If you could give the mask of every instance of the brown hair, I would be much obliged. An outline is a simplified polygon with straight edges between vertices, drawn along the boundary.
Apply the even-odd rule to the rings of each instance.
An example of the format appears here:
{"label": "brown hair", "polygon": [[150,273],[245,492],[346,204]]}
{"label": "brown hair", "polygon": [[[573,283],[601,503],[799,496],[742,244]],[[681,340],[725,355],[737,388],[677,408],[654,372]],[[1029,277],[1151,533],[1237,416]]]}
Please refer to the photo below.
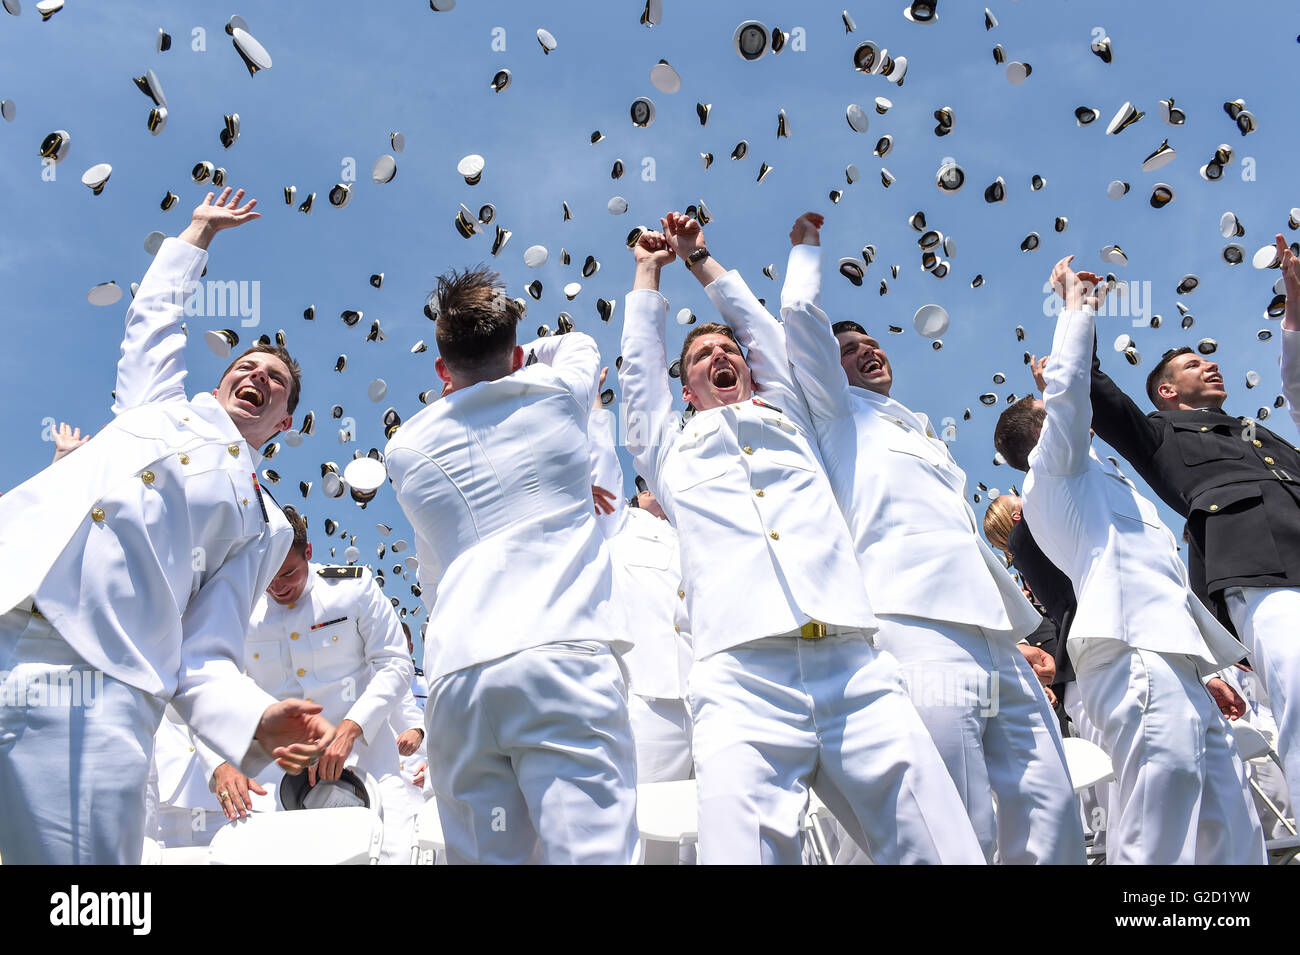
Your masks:
{"label": "brown hair", "polygon": [[684,382],[685,378],[685,369],[688,363],[688,356],[692,343],[697,339],[707,334],[720,334],[729,338],[739,346],[733,331],[729,326],[720,323],[710,322],[695,327],[687,335],[683,344],[679,358]]}
{"label": "brown hair", "polygon": [[307,528],[307,521],[297,510],[294,506],[289,505],[282,508],[283,513],[293,530],[293,537],[291,550],[296,552],[306,560],[306,548],[308,543]]}
{"label": "brown hair", "polygon": [[1038,442],[1039,432],[1046,418],[1045,409],[1035,406],[1035,396],[1027,395],[1014,403],[1002,412],[996,426],[994,436],[995,447],[1005,458],[1008,464],[1017,470],[1029,472],[1028,456]]}
{"label": "brown hair", "polygon": [[290,374],[290,384],[287,405],[287,411],[291,414],[295,411],[298,404],[301,387],[301,369],[298,363],[283,346],[258,341],[234,359],[221,375],[219,380],[223,380],[238,363],[249,354],[258,353],[270,354],[284,363]]}
{"label": "brown hair", "polygon": [[1162,409],[1163,405],[1157,390],[1160,385],[1170,380],[1171,376],[1168,366],[1173,359],[1182,355],[1195,353],[1191,347],[1183,347],[1167,350],[1149,374],[1146,380],[1146,393],[1153,404],[1158,409]]}
{"label": "brown hair", "polygon": [[481,265],[461,272],[452,271],[439,277],[437,287],[429,299],[436,309],[436,342],[444,362],[459,372],[471,374],[480,372],[509,353],[516,346],[516,327],[523,314],[519,304],[506,295],[505,286],[496,272]]}

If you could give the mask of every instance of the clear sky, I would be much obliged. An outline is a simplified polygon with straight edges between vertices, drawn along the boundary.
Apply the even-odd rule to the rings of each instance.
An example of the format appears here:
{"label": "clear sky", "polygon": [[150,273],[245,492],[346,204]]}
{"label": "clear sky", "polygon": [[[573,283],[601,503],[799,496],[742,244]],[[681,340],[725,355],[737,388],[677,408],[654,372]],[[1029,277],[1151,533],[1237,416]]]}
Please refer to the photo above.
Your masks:
{"label": "clear sky", "polygon": [[[315,410],[316,434],[267,463],[283,477],[273,493],[307,512],[318,558],[348,542],[324,538],[323,519],[335,518],[373,565],[382,521],[409,542],[409,531],[387,487],[367,509],[320,494],[320,464],[384,445],[381,415],[391,405],[405,418],[419,410],[418,393],[435,385],[433,329],[421,309],[439,271],[490,261],[518,296],[536,278],[545,288],[524,319],[526,335],[567,309],[613,364],[633,265],[622,241],[631,227],[703,199],[712,214],[708,246],[775,307],[780,286],[761,273],[771,263],[783,276],[791,222],[805,209],[824,212],[825,301],[832,318],[855,318],[880,335],[895,368],[895,398],[957,428],[952,448],[971,483],[1004,490],[1022,475],[993,465],[992,427],[1007,397],[1033,387],[1021,354],[1048,350],[1053,330],[1043,283],[1060,255],[1133,284],[1136,310],[1165,318],[1158,331],[1121,314],[1100,320],[1104,363],[1132,395],[1164,349],[1214,337],[1229,390],[1228,411],[1251,415],[1278,396],[1278,323],[1263,316],[1279,273],[1223,264],[1218,219],[1229,209],[1244,223],[1246,257],[1287,227],[1288,209],[1298,204],[1294,88],[1300,14],[1277,3],[992,1],[1000,25],[986,32],[983,4],[941,0],[937,22],[922,27],[902,17],[903,0],[849,4],[857,29],[846,35],[839,3],[665,1],[660,25],[640,26],[641,2],[469,2],[441,14],[424,3],[248,3],[239,11],[274,63],[250,78],[211,4],[73,1],[46,23],[28,0],[17,18],[0,11],[0,98],[14,102],[14,121],[0,123],[0,278],[5,304],[0,390],[5,426],[0,489],[16,485],[49,462],[48,422],[65,420],[94,431],[106,422],[128,295],[111,307],[88,304],[90,287],[112,279],[125,289],[148,269],[147,233],[178,234],[209,187],[193,183],[190,168],[207,159],[259,200],[263,219],[214,240],[208,279],[258,284],[258,326],[206,315],[189,318],[191,391],[212,387],[224,364],[203,345],[202,331],[233,326],[244,342],[282,329],[306,373],[299,415]],[[925,274],[908,216],[919,210],[956,244],[947,279]],[[731,48],[735,27],[752,17],[789,35],[784,52],[746,63]],[[513,238],[495,260],[491,230],[465,241],[452,226],[459,202],[474,210],[490,201]],[[853,71],[853,48],[868,39],[909,61],[904,86]],[[712,309],[697,282],[675,265],[662,284],[671,304],[709,319]],[[155,137],[145,126],[151,104],[131,79],[154,69],[168,98],[169,124]],[[941,303],[952,317],[939,352],[911,328],[916,308]],[[879,252],[859,289],[834,272],[834,262],[873,243]],[[58,128],[71,133],[70,153],[50,174],[38,156],[42,138]],[[954,196],[939,193],[934,174],[946,156],[963,165],[968,185]],[[649,71],[662,57],[681,74],[681,91],[669,96],[651,86]],[[1223,142],[1235,151],[1223,180],[1209,184],[1197,172]],[[1222,104],[1243,97],[1259,128],[1243,138]],[[997,43],[1033,73],[1014,87],[991,53]],[[1126,100],[1147,116],[1114,137],[1104,127]],[[1132,369],[1108,344],[1125,331],[1138,342],[1143,365]],[[98,162],[112,163],[112,178],[97,197],[79,179]],[[455,167],[470,152],[487,159],[481,182],[469,187]],[[636,129],[627,110],[638,95],[655,101],[654,124]],[[1166,137],[1178,158],[1155,173],[1139,167]],[[1180,128],[1161,123],[1156,102],[1172,95],[1188,119]],[[311,216],[283,203],[285,185],[318,195]],[[225,114],[239,113],[242,135],[229,151],[218,142]],[[395,180],[372,183],[370,168],[385,153],[398,160]],[[951,136],[935,137],[933,111],[948,105],[956,117]],[[985,204],[983,188],[1000,174],[1008,184],[1005,204]],[[1161,210],[1147,203],[1157,180],[1172,185],[1177,198]],[[850,103],[868,110],[870,130],[856,134],[844,119]],[[332,405],[355,421],[355,442],[340,444]],[[1100,248],[1113,242],[1128,253],[1127,268],[1101,263]],[[330,187],[355,178],[347,208],[327,204]],[[522,252],[537,243],[551,250],[546,266],[529,270]],[[386,378],[389,396],[375,404],[365,392],[374,377]],[[419,606],[391,568],[387,592]],[[1108,34],[1114,62],[1095,57],[1089,43]],[[1292,421],[1280,410],[1266,424],[1294,440]],[[619,301],[610,325],[596,315],[598,297]],[[1101,120],[1078,128],[1075,107],[1097,107]],[[372,319],[380,318],[387,342],[365,343]],[[1107,199],[1112,178],[1132,183],[1127,197]],[[1201,287],[1180,298],[1175,286],[1191,271]],[[889,132],[895,148],[882,162],[871,150]],[[506,67],[514,83],[498,94],[489,81]],[[535,35],[545,27],[559,46],[546,56]],[[1196,325],[1182,330],[1175,300],[1188,306]],[[159,26],[174,37],[170,52],[154,49]],[[602,263],[593,279],[579,274],[586,255]],[[353,329],[339,320],[345,308],[365,312]],[[787,113],[790,137],[776,138],[778,110]],[[1021,253],[1021,239],[1036,230],[1041,248]],[[696,102],[713,104],[707,127],[696,119]],[[630,205],[620,217],[605,208],[616,194]],[[158,204],[169,189],[181,198],[168,213]],[[583,283],[572,303],[561,292],[570,280]],[[877,95],[894,102],[885,116],[872,109]],[[728,158],[739,140],[750,144],[743,161]],[[670,322],[670,354],[686,330]],[[404,153],[389,146],[392,131],[405,134]],[[843,172],[853,162],[863,175],[850,186]],[[1246,371],[1258,371],[1261,385],[1248,392]],[[298,481],[316,484],[303,503]],[[882,165],[898,180],[885,190]],[[617,158],[627,174],[610,179]]]}

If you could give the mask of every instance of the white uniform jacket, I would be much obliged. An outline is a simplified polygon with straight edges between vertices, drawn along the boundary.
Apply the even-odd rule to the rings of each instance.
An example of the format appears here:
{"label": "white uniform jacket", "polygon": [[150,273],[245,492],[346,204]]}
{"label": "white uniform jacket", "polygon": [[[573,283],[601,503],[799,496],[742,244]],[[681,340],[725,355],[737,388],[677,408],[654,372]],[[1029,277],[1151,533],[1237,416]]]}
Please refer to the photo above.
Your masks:
{"label": "white uniform jacket", "polygon": [[615,492],[614,513],[597,518],[605,534],[615,577],[615,596],[626,620],[626,632],[633,645],[624,657],[631,692],[639,696],[658,699],[683,699],[692,656],[691,638],[681,571],[678,536],[671,524],[637,507],[628,506],[620,493],[625,483],[617,454],[614,415],[602,408],[592,412],[589,428],[593,484]]}
{"label": "white uniform jacket", "polygon": [[629,407],[628,444],[638,467],[678,531],[696,660],[769,636],[793,631],[810,620],[873,632],[876,627],[849,532],[822,467],[811,420],[791,378],[783,328],[754,297],[737,272],[731,270],[705,289],[746,354],[758,394],[751,400],[699,412],[683,424],[673,412],[664,341],[664,325],[669,303],[655,290],[636,290],[627,295],[621,378]]}
{"label": "white uniform jacket", "polygon": [[537,340],[524,348],[538,361],[498,380],[481,382],[443,397],[409,419],[386,446],[387,471],[416,538],[422,596],[429,613],[424,670],[430,684],[446,674],[548,643],[593,639],[626,650],[621,620],[612,604],[612,568],[593,511],[587,425],[597,385],[600,357],[595,341],[582,333],[571,333]]}
{"label": "white uniform jacket", "polygon": [[793,372],[811,411],[826,472],[850,527],[875,612],[973,625],[1019,639],[1036,630],[1042,619],[980,536],[976,518],[965,496],[966,477],[926,417],[885,396],[848,384],[839,359],[839,347],[826,314],[820,308],[820,248],[806,244],[792,248],[782,298],[782,313]]}
{"label": "white uniform jacket", "polygon": [[1282,339],[1281,355],[1279,359],[1282,383],[1282,392],[1287,401],[1290,414],[1297,428],[1300,429],[1300,332],[1282,328],[1280,332]]}
{"label": "white uniform jacket", "polygon": [[178,239],[168,239],[157,254],[128,310],[111,422],[86,444],[0,498],[0,610],[9,610],[29,597],[82,659],[123,683],[171,701],[184,720],[235,765],[249,755],[257,765],[266,759],[259,746],[248,752],[261,714],[274,700],[241,675],[243,636],[253,604],[279,569],[291,541],[291,528],[272,501],[263,498],[254,475],[260,460],[210,393],[185,397],[184,335],[180,327],[184,300],[201,273],[207,253]]}
{"label": "white uniform jacket", "polygon": [[221,807],[209,784],[213,769],[223,761],[195,738],[191,729],[179,719],[179,715],[169,706],[155,736],[154,759],[157,770],[160,803],[166,806],[220,812]]}
{"label": "white uniform jacket", "polygon": [[277,699],[304,698],[322,705],[324,717],[337,726],[345,718],[360,725],[363,737],[354,747],[360,765],[378,779],[385,767],[394,772],[398,759],[390,721],[410,684],[414,670],[397,614],[366,567],[323,567],[311,564],[304,593],[293,603],[284,606],[263,594],[252,613],[244,657],[248,675]]}
{"label": "white uniform jacket", "polygon": [[1194,657],[1202,675],[1244,658],[1247,653],[1192,593],[1174,536],[1158,517],[1155,505],[1141,495],[1112,462],[1103,462],[1091,448],[1090,371],[1095,322],[1092,309],[1061,312],[1045,377],[1046,420],[1038,443],[1028,458],[1031,468],[1023,488],[1024,513],[1044,554],[1071,579],[1079,602],[1069,638],[1072,649],[1079,640],[1116,639],[1135,649]]}

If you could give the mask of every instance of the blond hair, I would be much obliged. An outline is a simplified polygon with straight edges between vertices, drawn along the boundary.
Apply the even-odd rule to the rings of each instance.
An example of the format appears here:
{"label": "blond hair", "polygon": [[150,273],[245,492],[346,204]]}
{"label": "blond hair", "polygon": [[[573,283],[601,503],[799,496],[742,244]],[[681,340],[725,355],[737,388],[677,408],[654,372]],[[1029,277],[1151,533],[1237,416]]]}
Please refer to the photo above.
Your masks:
{"label": "blond hair", "polygon": [[1012,556],[1008,545],[1010,533],[1015,524],[1014,513],[1016,499],[1014,495],[1004,494],[990,501],[983,520],[983,528],[986,537],[993,546],[1004,554],[1009,562]]}

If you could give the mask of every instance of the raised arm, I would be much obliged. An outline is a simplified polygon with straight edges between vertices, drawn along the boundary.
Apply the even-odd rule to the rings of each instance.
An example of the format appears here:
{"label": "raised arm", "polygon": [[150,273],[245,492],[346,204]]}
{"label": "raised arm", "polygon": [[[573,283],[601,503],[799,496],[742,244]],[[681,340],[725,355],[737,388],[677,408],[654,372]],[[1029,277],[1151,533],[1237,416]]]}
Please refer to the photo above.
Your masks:
{"label": "raised arm", "polygon": [[525,355],[533,356],[538,363],[550,366],[576,400],[585,408],[590,408],[593,402],[598,399],[600,363],[599,347],[591,336],[578,332],[539,338],[522,346]]}
{"label": "raised arm", "polygon": [[1092,426],[1097,436],[1116,450],[1141,473],[1147,468],[1156,449],[1162,430],[1101,368],[1094,334],[1091,363],[1091,392]]}
{"label": "raised arm", "polygon": [[1283,394],[1287,401],[1289,410],[1296,427],[1300,431],[1300,261],[1287,245],[1282,235],[1278,234],[1276,238],[1278,254],[1285,280],[1286,292],[1286,307],[1282,325],[1282,348],[1280,362]]}
{"label": "raised arm", "polygon": [[802,416],[801,405],[790,370],[783,327],[757,299],[737,271],[725,269],[711,256],[689,266],[690,258],[707,249],[699,222],[679,213],[671,213],[664,219],[665,235],[679,256],[688,262],[689,269],[701,284],[723,320],[732,330],[739,346],[745,351],[755,390],[761,397],[797,418]]}
{"label": "raised arm", "polygon": [[195,210],[190,224],[177,239],[166,239],[146,274],[127,312],[125,333],[118,365],[113,414],[147,403],[185,397],[184,385],[186,370],[183,355],[186,339],[180,325],[186,299],[195,291],[207,259],[207,247],[217,232],[260,217],[254,210],[256,199],[240,206],[244,191],[227,188],[215,202],[211,192]]}
{"label": "raised arm", "polygon": [[822,217],[808,212],[797,221],[791,233],[792,247],[781,297],[788,355],[794,379],[815,419],[825,420],[852,414],[849,386],[839,359],[839,344],[832,330],[829,318],[820,307],[821,256],[819,234]]}
{"label": "raised arm", "polygon": [[627,444],[640,473],[653,483],[657,480],[658,465],[675,421],[665,345],[665,326],[669,302],[658,292],[660,271],[676,257],[661,233],[647,232],[642,235],[632,251],[636,266],[633,290],[626,297],[621,345],[623,361],[619,374],[627,407]]}
{"label": "raised arm", "polygon": [[1091,366],[1090,351],[1095,332],[1095,298],[1088,297],[1084,282],[1097,286],[1097,277],[1089,273],[1075,273],[1070,267],[1072,255],[1057,262],[1051,277],[1052,287],[1065,299],[1065,307],[1058,317],[1051,357],[1043,376],[1045,381],[1044,398],[1046,417],[1038,443],[1029,456],[1031,470],[1063,477],[1079,473],[1087,467],[1092,413],[1089,393]]}
{"label": "raised arm", "polygon": [[819,307],[822,303],[821,293],[822,263],[820,244],[820,229],[824,223],[824,216],[808,211],[797,219],[790,233],[792,247],[787,264],[786,276],[781,293],[781,307],[784,314],[785,307],[798,302],[807,302]]}

